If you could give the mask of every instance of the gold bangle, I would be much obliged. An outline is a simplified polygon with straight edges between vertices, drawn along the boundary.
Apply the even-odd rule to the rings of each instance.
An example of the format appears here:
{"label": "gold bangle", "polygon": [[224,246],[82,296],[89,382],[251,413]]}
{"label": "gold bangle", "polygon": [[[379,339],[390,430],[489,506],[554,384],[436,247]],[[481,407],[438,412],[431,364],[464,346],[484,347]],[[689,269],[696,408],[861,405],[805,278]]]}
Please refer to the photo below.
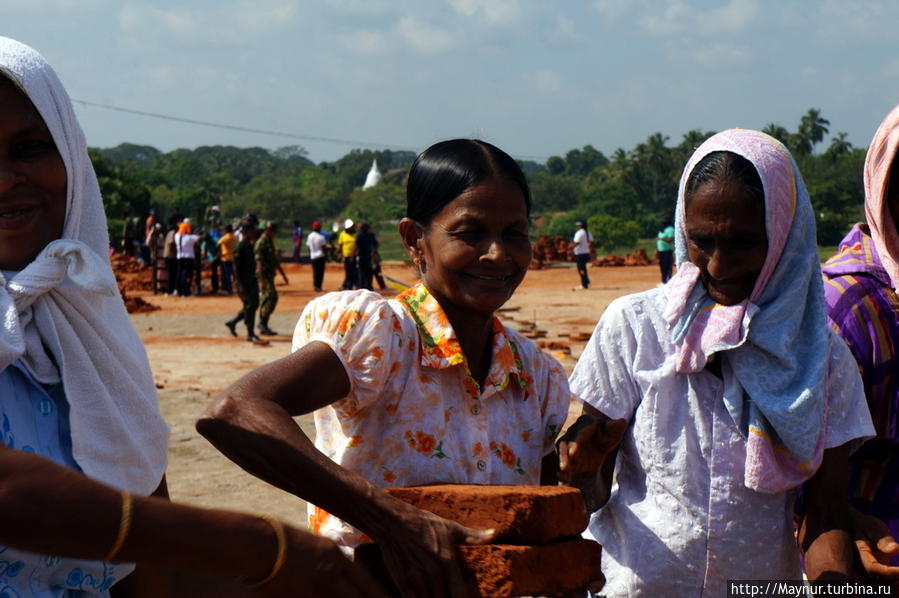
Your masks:
{"label": "gold bangle", "polygon": [[132,495],[128,492],[122,489],[121,494],[121,514],[120,523],[117,536],[111,549],[103,560],[108,562],[113,560],[122,548],[130,530],[132,518]]}
{"label": "gold bangle", "polygon": [[257,582],[253,582],[253,587],[260,587],[270,582],[280,571],[286,561],[287,545],[286,531],[282,522],[269,514],[261,514],[257,516],[268,523],[274,531],[277,539],[277,554],[271,572],[264,578]]}

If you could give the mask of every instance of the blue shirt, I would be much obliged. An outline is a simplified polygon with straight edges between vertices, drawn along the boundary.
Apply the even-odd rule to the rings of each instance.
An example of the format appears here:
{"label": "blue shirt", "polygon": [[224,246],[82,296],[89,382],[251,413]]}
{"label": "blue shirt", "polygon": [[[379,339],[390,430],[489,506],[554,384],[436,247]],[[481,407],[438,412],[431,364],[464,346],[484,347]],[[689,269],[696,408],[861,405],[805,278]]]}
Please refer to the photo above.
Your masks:
{"label": "blue shirt", "polygon": [[[45,386],[35,381],[25,368],[17,362],[0,372],[0,441],[9,448],[37,454],[69,468],[81,471],[73,457],[69,420],[69,407],[61,384]],[[134,568],[131,564],[87,561],[35,554],[11,548],[0,546],[0,596],[11,598],[93,598],[109,596],[108,588]],[[65,500],[65,488],[60,488],[60,500]],[[87,536],[94,532],[88,527],[82,531]]]}
{"label": "blue shirt", "polygon": [[657,251],[672,251],[674,247],[673,243],[675,234],[674,226],[668,226],[657,234],[657,237],[662,238],[668,238],[672,239],[671,243],[659,240],[656,241]]}

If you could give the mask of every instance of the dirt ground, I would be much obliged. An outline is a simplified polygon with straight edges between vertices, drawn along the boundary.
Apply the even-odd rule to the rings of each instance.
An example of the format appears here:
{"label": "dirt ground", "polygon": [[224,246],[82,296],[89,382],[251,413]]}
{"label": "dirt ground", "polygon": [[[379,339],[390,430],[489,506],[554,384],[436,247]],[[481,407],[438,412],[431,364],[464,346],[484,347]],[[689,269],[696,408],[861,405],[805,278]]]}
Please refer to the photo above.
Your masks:
{"label": "dirt ground", "polygon": [[[162,413],[171,428],[168,476],[169,489],[174,500],[202,506],[226,508],[251,512],[268,512],[298,525],[305,525],[305,502],[248,475],[224,457],[194,431],[194,422],[212,396],[251,369],[289,354],[292,331],[302,307],[317,294],[312,288],[310,265],[284,264],[290,284],[284,285],[279,277],[279,305],[269,324],[279,334],[265,347],[232,337],[223,323],[239,310],[239,300],[234,296],[169,297],[143,292],[128,292],[161,308],[153,312],[132,314],[133,321],[146,346],[158,389]],[[515,295],[502,310],[501,319],[510,327],[526,332],[571,370],[598,318],[614,297],[651,288],[659,282],[658,266],[589,269],[592,285],[589,290],[574,290],[579,278],[571,264],[530,271]],[[414,283],[414,272],[403,264],[384,264],[385,275],[400,281]],[[342,265],[329,265],[325,277],[325,290],[336,290],[343,279]],[[297,420],[310,437],[315,436],[310,415]],[[397,292],[389,289],[383,295],[392,297]]]}

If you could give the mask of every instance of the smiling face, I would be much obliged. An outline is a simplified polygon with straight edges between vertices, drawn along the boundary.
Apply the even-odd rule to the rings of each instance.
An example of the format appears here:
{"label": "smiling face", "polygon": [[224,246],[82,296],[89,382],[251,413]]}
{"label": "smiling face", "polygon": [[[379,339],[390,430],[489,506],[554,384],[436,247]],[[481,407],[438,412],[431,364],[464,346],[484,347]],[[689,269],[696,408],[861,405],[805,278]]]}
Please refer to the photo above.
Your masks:
{"label": "smiling face", "polygon": [[[476,314],[488,317],[506,302],[523,279],[531,259],[528,214],[524,196],[518,184],[504,178],[490,178],[469,188],[443,207],[423,229],[406,219],[404,237],[413,255],[423,263],[423,282],[451,317],[455,314]],[[420,236],[410,234],[417,227]]]}
{"label": "smiling face", "polygon": [[24,268],[47,244],[61,236],[65,219],[67,176],[64,164],[46,125],[29,100],[7,79],[0,76],[0,140],[0,269],[17,270]]}
{"label": "smiling face", "polygon": [[709,181],[698,186],[686,202],[685,227],[689,260],[700,269],[702,281],[711,299],[723,305],[732,305],[749,298],[767,255],[767,241],[764,205],[758,198],[748,194],[741,184],[727,179]]}

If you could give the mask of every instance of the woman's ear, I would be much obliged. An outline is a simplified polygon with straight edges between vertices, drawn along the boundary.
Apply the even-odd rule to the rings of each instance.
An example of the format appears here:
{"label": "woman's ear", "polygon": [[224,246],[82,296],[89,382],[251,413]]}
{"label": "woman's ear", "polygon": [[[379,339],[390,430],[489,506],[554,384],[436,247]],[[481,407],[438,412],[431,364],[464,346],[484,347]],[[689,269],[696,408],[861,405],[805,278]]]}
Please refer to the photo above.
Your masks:
{"label": "woman's ear", "polygon": [[421,262],[423,258],[423,253],[421,247],[421,243],[423,234],[423,230],[419,224],[410,218],[403,218],[399,224],[399,232],[403,242],[405,250],[411,261],[417,264]]}

